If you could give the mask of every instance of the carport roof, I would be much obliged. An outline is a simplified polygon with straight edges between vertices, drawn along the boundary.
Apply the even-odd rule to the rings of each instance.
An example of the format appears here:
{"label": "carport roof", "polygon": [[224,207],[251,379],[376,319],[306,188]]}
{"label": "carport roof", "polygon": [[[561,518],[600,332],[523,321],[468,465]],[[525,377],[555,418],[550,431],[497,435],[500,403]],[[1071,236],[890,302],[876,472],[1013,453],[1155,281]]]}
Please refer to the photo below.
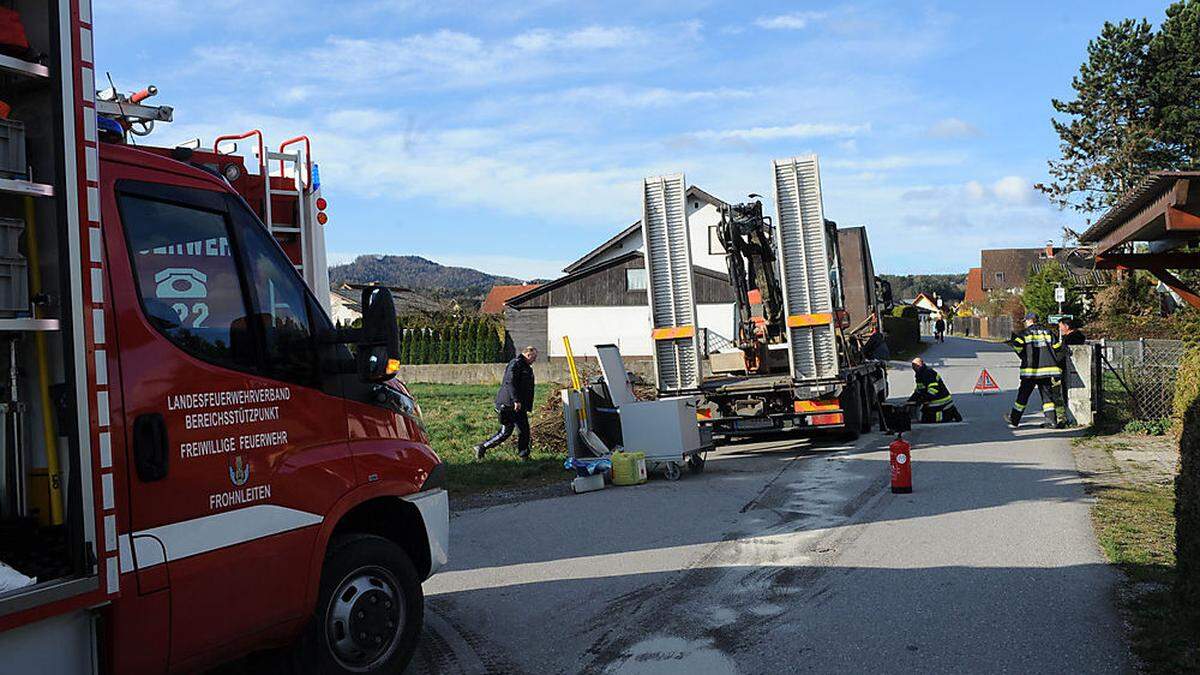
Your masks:
{"label": "carport roof", "polygon": [[1169,237],[1172,230],[1192,230],[1191,235],[1200,236],[1191,220],[1200,216],[1200,171],[1181,171],[1177,172],[1157,172],[1146,175],[1139,184],[1124,194],[1116,205],[1080,236],[1081,243],[1097,244],[1097,255],[1102,255],[1123,244],[1133,241],[1151,241]]}

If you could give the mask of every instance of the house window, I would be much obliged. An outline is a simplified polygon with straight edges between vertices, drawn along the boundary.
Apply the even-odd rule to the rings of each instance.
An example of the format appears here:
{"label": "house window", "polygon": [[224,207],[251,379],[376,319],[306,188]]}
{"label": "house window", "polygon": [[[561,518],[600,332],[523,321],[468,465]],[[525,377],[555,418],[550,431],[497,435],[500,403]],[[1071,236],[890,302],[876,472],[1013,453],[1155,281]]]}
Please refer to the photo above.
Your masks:
{"label": "house window", "polygon": [[997,286],[1003,285],[1004,281],[1004,272],[995,272],[995,278]]}
{"label": "house window", "polygon": [[645,268],[631,268],[626,270],[626,281],[627,291],[643,291],[647,289],[647,278]]}
{"label": "house window", "polygon": [[718,233],[718,226],[715,225],[708,228],[708,253],[711,255],[725,255],[725,250],[720,241]]}

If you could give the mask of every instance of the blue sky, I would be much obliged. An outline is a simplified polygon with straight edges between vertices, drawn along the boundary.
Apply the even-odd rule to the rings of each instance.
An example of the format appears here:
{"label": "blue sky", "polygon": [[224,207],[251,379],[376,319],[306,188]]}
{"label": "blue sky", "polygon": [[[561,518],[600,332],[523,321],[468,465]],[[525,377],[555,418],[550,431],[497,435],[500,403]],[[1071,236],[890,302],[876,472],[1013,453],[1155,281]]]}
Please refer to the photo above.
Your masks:
{"label": "blue sky", "polygon": [[728,201],[770,191],[770,159],[814,152],[821,156],[826,215],[843,225],[867,225],[878,272],[956,272],[978,264],[979,248],[1041,245],[1067,225],[1079,229],[1082,216],[1056,210],[1032,190],[1058,146],[1049,124],[1051,97],[1069,97],[1069,83],[1103,22],[1131,16],[1160,21],[1165,1],[776,3],[762,2],[466,2],[262,0],[104,0],[95,4],[97,66],[126,91],[152,83],[161,89],[156,102],[176,107],[176,123],[159,128],[149,141],[163,145],[261,126],[275,143],[299,133],[311,134],[330,206],[326,248],[338,262],[362,253],[413,254],[521,278],[548,277],[640,216],[639,181],[645,176],[684,171],[689,181]]}

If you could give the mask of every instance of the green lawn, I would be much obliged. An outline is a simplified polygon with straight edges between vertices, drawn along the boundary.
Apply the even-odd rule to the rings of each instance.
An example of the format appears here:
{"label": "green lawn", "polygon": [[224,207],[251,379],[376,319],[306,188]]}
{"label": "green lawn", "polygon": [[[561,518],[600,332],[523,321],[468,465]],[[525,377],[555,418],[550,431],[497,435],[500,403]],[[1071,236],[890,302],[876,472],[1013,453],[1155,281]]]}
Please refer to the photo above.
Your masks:
{"label": "green lawn", "polygon": [[[466,385],[410,384],[409,388],[421,407],[425,425],[430,434],[432,447],[447,465],[448,490],[455,496],[506,488],[526,487],[567,480],[572,476],[561,467],[566,454],[563,448],[544,448],[534,445],[531,460],[522,462],[517,456],[516,433],[504,444],[490,451],[483,461],[475,461],[473,446],[491,436],[498,428],[493,402],[497,385]],[[550,385],[537,385],[536,399],[538,406],[550,394]]]}

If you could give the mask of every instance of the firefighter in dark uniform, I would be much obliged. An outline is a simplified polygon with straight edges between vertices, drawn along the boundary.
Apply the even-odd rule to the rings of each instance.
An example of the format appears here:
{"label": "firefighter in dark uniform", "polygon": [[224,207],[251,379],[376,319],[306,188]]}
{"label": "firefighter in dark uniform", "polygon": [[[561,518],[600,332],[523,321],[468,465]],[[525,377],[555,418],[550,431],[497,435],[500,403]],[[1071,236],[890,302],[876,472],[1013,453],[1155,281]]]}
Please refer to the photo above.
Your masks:
{"label": "firefighter in dark uniform", "polygon": [[913,394],[908,399],[909,403],[920,405],[920,422],[925,423],[959,422],[963,419],[953,402],[951,394],[938,373],[924,363],[923,359],[916,357],[911,362],[915,378],[915,386]]}
{"label": "firefighter in dark uniform", "polygon": [[1010,339],[1009,343],[1020,357],[1020,385],[1013,408],[1007,417],[1010,426],[1017,428],[1034,389],[1038,390],[1045,419],[1042,427],[1058,428],[1056,408],[1052,395],[1052,382],[1062,374],[1058,353],[1062,345],[1049,329],[1039,323],[1036,314],[1030,313],[1025,316],[1025,328]]}
{"label": "firefighter in dark uniform", "polygon": [[503,443],[512,433],[515,427],[518,432],[518,454],[521,459],[530,459],[530,431],[528,415],[533,405],[535,381],[532,365],[538,359],[538,350],[532,346],[527,346],[506,367],[501,386],[495,398],[495,408],[499,418],[500,428],[495,435],[475,447],[476,458],[482,460],[486,451]]}

